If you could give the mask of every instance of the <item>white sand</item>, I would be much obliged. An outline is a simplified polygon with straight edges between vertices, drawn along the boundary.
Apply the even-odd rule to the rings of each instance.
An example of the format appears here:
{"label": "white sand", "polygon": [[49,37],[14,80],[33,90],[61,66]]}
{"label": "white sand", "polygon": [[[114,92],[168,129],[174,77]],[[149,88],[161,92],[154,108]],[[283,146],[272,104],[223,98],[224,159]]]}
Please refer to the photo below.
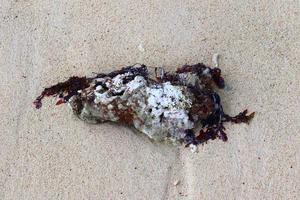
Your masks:
{"label": "white sand", "polygon": [[[131,1],[127,0],[106,2],[97,0],[88,1],[44,0],[12,1],[2,0],[0,4],[0,84],[1,92],[0,175],[0,199],[139,199],[143,200],[170,199],[295,199],[300,196],[300,113],[300,6],[299,1],[237,1],[223,2],[207,0],[199,1],[165,0]],[[153,143],[141,135],[137,135],[130,129],[110,124],[98,125],[88,125],[74,117],[66,106],[54,106],[54,99],[47,100],[41,110],[35,110],[31,103],[44,87],[65,79],[72,75],[88,75],[94,72],[107,71],[138,62],[153,66],[176,67],[186,63],[191,64],[201,62],[212,65],[211,56],[216,53],[220,54],[220,65],[229,88],[221,93],[225,110],[232,115],[246,108],[258,113],[250,125],[228,125],[229,142],[215,141],[199,147],[199,154],[193,154],[188,149]],[[180,185],[172,184],[179,179]]]}

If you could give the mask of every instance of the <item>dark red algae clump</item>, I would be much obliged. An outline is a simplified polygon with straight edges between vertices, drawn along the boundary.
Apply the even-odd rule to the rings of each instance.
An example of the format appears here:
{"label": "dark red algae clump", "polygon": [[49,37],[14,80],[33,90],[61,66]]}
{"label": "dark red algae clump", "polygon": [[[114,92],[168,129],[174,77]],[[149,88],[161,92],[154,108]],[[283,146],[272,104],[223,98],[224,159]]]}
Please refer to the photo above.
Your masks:
{"label": "dark red algae clump", "polygon": [[[152,139],[162,141],[168,140],[183,143],[187,146],[200,144],[218,138],[224,141],[229,140],[225,131],[224,123],[228,122],[239,123],[248,123],[254,116],[254,112],[250,114],[245,110],[237,115],[232,117],[224,113],[221,103],[220,96],[214,91],[214,87],[225,88],[225,83],[219,68],[212,68],[200,63],[193,65],[186,65],[179,68],[174,72],[168,72],[161,68],[155,68],[155,75],[151,76],[148,67],[139,64],[132,66],[125,67],[119,70],[108,73],[100,73],[91,78],[81,77],[71,77],[66,81],[47,88],[38,96],[34,102],[35,108],[40,108],[42,99],[47,96],[58,96],[57,105],[67,103],[70,105],[74,113],[82,120],[93,123],[99,123],[109,121],[121,123],[132,126]],[[195,132],[195,128],[199,125],[203,128],[198,132]]]}
{"label": "dark red algae clump", "polygon": [[[55,96],[59,94],[62,98],[57,101],[56,105],[58,105],[67,102],[69,99],[71,97],[77,94],[78,94],[78,90],[81,90],[89,86],[88,81],[89,80],[85,77],[81,77],[73,76],[74,77],[70,77],[67,81],[58,83],[58,84],[52,86],[44,89],[40,96],[38,96],[34,102],[34,104],[37,109],[41,108],[42,104],[42,99],[47,96]],[[67,94],[63,96],[64,93],[66,93]]]}

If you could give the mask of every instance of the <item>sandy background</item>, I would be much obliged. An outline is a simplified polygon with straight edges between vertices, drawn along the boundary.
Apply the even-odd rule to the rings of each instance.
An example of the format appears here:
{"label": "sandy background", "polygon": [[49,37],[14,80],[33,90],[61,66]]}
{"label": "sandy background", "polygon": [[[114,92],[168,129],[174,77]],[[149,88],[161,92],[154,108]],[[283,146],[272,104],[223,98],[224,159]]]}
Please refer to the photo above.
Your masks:
{"label": "sandy background", "polygon": [[[300,82],[300,1],[230,1],[134,0],[111,1],[19,0],[12,1],[0,0],[0,87],[1,91],[0,174],[0,199],[139,199],[144,200],[173,199],[300,199],[300,132]],[[192,154],[188,149],[153,143],[143,136],[134,134],[131,129],[109,124],[89,125],[75,118],[66,106],[54,106],[54,99],[48,99],[40,111],[32,107],[32,101],[44,87],[65,79],[72,75],[89,75],[93,72],[105,72],[139,62],[147,65],[174,68],[186,63],[190,64],[201,62],[212,65],[211,57],[215,52],[221,55],[220,64],[229,89],[221,93],[225,110],[232,115],[246,108],[258,113],[250,125],[228,125],[229,142],[214,141],[200,147],[198,154]],[[172,185],[176,180],[181,180],[177,186]]]}

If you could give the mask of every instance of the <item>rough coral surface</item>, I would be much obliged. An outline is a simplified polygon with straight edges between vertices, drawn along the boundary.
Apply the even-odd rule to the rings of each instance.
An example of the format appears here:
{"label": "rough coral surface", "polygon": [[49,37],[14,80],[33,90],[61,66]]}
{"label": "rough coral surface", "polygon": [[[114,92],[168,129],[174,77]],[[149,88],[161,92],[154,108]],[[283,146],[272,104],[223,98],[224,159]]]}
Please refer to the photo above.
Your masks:
{"label": "rough coral surface", "polygon": [[[247,109],[236,116],[232,117],[224,113],[222,107],[219,95],[214,91],[214,87],[225,88],[224,80],[221,76],[221,70],[218,68],[210,68],[200,63],[195,65],[186,65],[177,69],[175,72],[165,72],[163,68],[155,68],[155,75],[151,75],[149,68],[144,65],[137,64],[106,74],[102,73],[90,78],[82,77],[72,77],[66,81],[45,89],[42,93],[35,101],[36,108],[40,108],[42,104],[41,101],[45,96],[59,96],[57,104],[68,103],[76,115],[83,120],[92,123],[100,123],[108,121],[117,122],[132,126],[152,139],[162,141],[167,141],[180,142],[189,145],[197,145],[211,139],[219,138],[226,142],[227,137],[223,123],[228,122],[241,123],[243,122],[248,123],[254,116],[254,112],[247,116]],[[195,129],[199,124],[202,128],[199,132],[195,132]]]}

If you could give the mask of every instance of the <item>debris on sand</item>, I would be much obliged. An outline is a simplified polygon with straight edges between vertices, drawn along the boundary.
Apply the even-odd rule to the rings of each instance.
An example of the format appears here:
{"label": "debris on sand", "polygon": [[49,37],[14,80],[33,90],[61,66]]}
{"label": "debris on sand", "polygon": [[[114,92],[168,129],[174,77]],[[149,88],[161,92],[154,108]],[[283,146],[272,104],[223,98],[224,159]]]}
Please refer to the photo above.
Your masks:
{"label": "debris on sand", "polygon": [[[224,113],[219,96],[214,89],[216,85],[219,88],[224,88],[225,84],[219,68],[211,68],[200,63],[193,65],[185,65],[179,68],[174,72],[168,72],[161,68],[155,68],[155,74],[151,75],[150,70],[151,68],[144,65],[137,64],[133,66],[129,66],[109,73],[101,73],[97,74],[93,77],[71,77],[66,81],[47,88],[38,96],[34,102],[36,108],[42,107],[42,99],[47,96],[54,96],[58,97],[57,105],[65,103],[69,104],[75,114],[81,119],[90,123],[101,123],[109,121],[121,123],[132,126],[152,139],[159,141],[171,141],[177,143],[183,143],[187,146],[190,146],[192,151],[197,152],[196,145],[218,138],[227,142],[227,136],[224,125],[225,122],[242,123],[247,123],[254,117],[254,113],[248,114],[247,109],[236,116],[232,117]],[[202,129],[196,133],[195,128],[200,125]]]}

